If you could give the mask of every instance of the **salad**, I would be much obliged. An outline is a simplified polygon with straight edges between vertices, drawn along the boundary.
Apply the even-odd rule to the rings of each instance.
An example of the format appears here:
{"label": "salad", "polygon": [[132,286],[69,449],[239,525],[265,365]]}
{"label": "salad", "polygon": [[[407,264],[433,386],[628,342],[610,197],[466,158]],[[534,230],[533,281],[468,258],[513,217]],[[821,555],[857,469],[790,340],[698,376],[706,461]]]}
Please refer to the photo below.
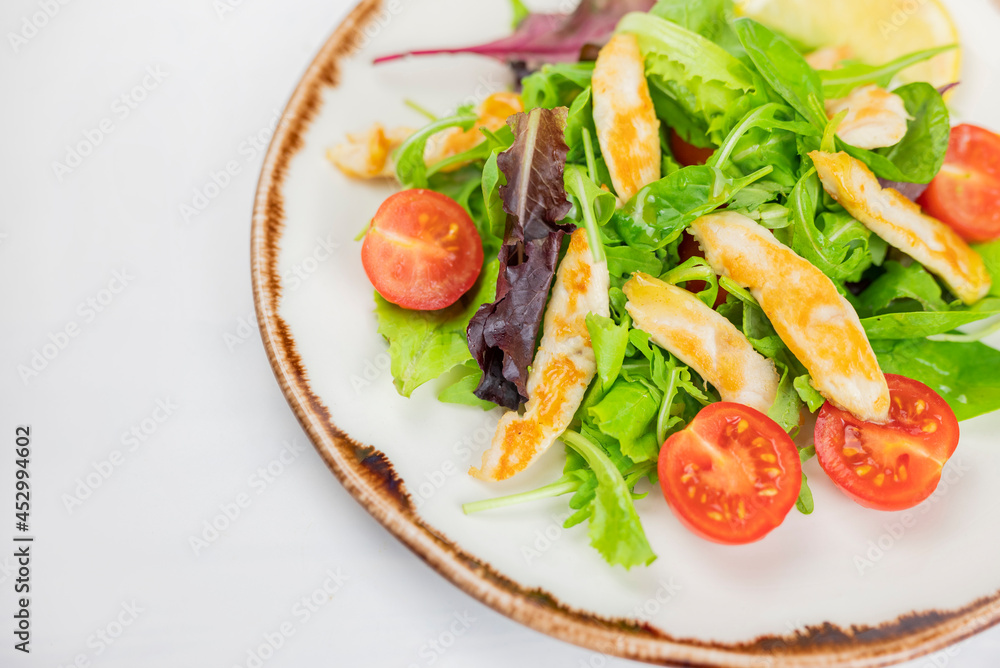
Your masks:
{"label": "salad", "polygon": [[655,560],[633,502],[639,481],[658,484],[670,509],[694,534],[722,544],[741,544],[763,539],[793,510],[811,514],[814,502],[801,464],[813,457],[848,498],[875,510],[902,510],[929,497],[959,442],[959,422],[1000,408],[1000,353],[979,341],[998,327],[980,323],[973,333],[957,330],[1000,313],[1000,135],[972,125],[953,125],[945,97],[951,86],[901,76],[958,47],[944,44],[881,62],[861,62],[842,44],[814,50],[748,17],[736,18],[729,0],[586,1],[570,16],[531,14],[515,0],[515,32],[508,39],[459,50],[507,60],[517,76],[516,87],[440,119],[410,103],[430,120],[421,129],[373,127],[330,149],[330,160],[351,177],[395,177],[402,189],[384,201],[362,234],[361,260],[374,288],[378,332],[387,340],[395,386],[403,396],[441,376],[440,401],[488,410],[503,407],[493,442],[469,474],[486,481],[511,479],[559,441],[567,453],[562,476],[538,490],[465,504],[467,514],[563,495],[573,511],[565,527],[587,522],[590,542],[610,564],[628,568]]}

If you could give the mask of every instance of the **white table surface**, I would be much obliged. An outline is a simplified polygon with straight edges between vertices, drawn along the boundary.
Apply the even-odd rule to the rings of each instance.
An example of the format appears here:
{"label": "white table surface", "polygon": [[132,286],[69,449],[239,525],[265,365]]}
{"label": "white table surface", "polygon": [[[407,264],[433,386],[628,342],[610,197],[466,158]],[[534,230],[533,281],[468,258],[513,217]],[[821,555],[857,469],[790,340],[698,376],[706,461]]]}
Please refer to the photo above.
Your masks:
{"label": "white table surface", "polygon": [[[635,666],[589,652],[524,628],[478,603],[435,574],[366,514],[343,490],[313,451],[272,377],[254,321],[249,266],[249,226],[254,191],[270,127],[308,63],[351,4],[345,0],[159,0],[4,0],[0,13],[0,326],[4,360],[0,377],[0,542],[13,546],[14,427],[27,423],[32,429],[32,650],[29,656],[13,650],[14,578],[10,556],[0,557],[0,666],[268,666]],[[1000,663],[1000,627],[910,666],[993,668]],[[230,161],[239,169],[196,216],[181,212]],[[66,153],[81,142],[97,145],[78,158]],[[205,532],[213,520],[223,531]]]}

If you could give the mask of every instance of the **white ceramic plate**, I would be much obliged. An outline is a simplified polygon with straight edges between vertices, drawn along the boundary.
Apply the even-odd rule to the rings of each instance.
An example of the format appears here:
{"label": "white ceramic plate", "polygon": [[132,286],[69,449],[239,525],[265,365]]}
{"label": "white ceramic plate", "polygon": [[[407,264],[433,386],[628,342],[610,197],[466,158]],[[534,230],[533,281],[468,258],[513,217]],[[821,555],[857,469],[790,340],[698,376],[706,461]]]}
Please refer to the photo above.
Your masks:
{"label": "white ceramic plate", "polygon": [[[476,56],[432,57],[372,67],[371,57],[403,49],[473,43],[503,35],[510,23],[506,0],[394,0],[364,0],[334,33],[298,86],[271,145],[258,189],[253,228],[253,273],[258,316],[269,356],[285,395],[334,473],[364,507],[424,560],[465,591],[524,624],[595,650],[652,662],[715,666],[874,666],[914,658],[1000,621],[1000,502],[994,493],[1000,480],[999,415],[962,423],[962,441],[935,496],[906,514],[866,511],[840,494],[812,460],[806,465],[815,497],[816,512],[808,518],[795,512],[764,541],[744,547],[715,546],[694,536],[674,519],[657,489],[636,504],[658,561],[630,572],[608,566],[588,544],[585,528],[561,529],[567,510],[566,497],[470,517],[461,513],[461,503],[532,488],[559,478],[563,455],[557,446],[521,477],[500,485],[478,482],[465,474],[489,441],[499,413],[441,404],[434,398],[441,385],[429,383],[405,400],[394,391],[383,341],[376,331],[371,287],[363,271],[355,237],[393,187],[348,180],[324,159],[325,150],[349,132],[365,129],[378,119],[388,125],[421,125],[421,118],[403,104],[408,98],[441,113],[510,85],[507,68]],[[966,42],[964,85],[952,101],[962,118],[1000,130],[1000,100],[991,75],[1000,55],[993,36],[1000,33],[1000,14],[985,1],[952,3]]]}

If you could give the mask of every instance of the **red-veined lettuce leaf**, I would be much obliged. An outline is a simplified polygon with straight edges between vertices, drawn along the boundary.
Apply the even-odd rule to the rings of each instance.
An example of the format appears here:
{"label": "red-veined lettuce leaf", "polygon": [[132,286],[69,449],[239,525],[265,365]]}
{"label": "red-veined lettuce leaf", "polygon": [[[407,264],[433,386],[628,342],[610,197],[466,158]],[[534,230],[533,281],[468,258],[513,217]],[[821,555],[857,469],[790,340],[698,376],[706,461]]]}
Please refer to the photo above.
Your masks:
{"label": "red-veined lettuce leaf", "polygon": [[543,63],[576,62],[579,58],[582,47],[587,44],[602,44],[607,41],[622,16],[632,11],[647,11],[655,4],[653,0],[582,0],[577,8],[570,14],[552,14],[530,13],[520,22],[512,35],[485,44],[466,47],[416,50],[379,57],[373,61],[378,64],[410,56],[419,56],[439,54],[473,53],[490,57],[509,63],[524,62],[533,67]]}
{"label": "red-veined lettuce leaf", "polygon": [[469,350],[483,371],[483,378],[475,391],[476,397],[513,409],[528,399],[526,387],[528,368],[534,357],[536,339],[555,271],[564,234],[576,228],[558,223],[571,208],[562,182],[568,149],[564,137],[567,110],[536,108],[528,114],[519,114],[508,120],[516,138],[511,148],[498,156],[498,164],[508,183],[500,189],[504,210],[508,215],[504,241],[499,254],[500,267],[495,302],[482,305],[471,321],[467,331]]}

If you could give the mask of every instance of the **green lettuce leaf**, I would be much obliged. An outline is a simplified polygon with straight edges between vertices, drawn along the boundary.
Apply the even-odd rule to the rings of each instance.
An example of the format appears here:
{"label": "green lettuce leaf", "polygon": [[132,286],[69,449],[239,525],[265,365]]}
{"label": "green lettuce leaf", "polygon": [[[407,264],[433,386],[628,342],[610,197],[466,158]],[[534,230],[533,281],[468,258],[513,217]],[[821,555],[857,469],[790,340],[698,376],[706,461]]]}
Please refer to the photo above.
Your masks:
{"label": "green lettuce leaf", "polygon": [[733,27],[748,55],[761,75],[774,91],[806,119],[818,128],[826,127],[828,121],[823,105],[822,83],[818,74],[805,60],[796,48],[784,37],[748,17],[733,21]]}
{"label": "green lettuce leaf", "polygon": [[597,483],[593,498],[586,509],[590,515],[588,533],[592,544],[611,565],[621,565],[627,569],[639,565],[648,565],[656,559],[646,537],[633,503],[630,487],[618,468],[601,446],[577,432],[567,431],[560,438],[582,457],[593,472]]}
{"label": "green lettuce leaf", "polygon": [[1000,299],[988,298],[969,308],[959,308],[949,311],[920,311],[889,313],[862,319],[861,322],[869,339],[893,339],[920,338],[947,333],[959,327],[992,317],[1000,314]]}
{"label": "green lettuce leaf", "polygon": [[949,45],[907,54],[882,65],[870,65],[858,62],[849,63],[838,69],[818,72],[822,83],[825,99],[833,99],[847,96],[857,87],[873,84],[887,89],[898,73],[911,66],[929,59],[944,52],[957,48],[957,45]]}
{"label": "green lettuce leaf", "polygon": [[916,263],[905,266],[898,262],[889,260],[882,265],[887,271],[873,281],[857,298],[856,305],[859,316],[864,318],[891,312],[900,312],[917,310],[938,311],[948,311],[948,306],[943,299],[940,285],[922,266]]}
{"label": "green lettuce leaf", "polygon": [[397,391],[407,398],[416,388],[472,358],[466,342],[466,327],[479,306],[493,300],[498,272],[498,262],[491,261],[486,264],[474,287],[453,306],[437,311],[417,311],[405,309],[389,302],[375,292],[376,312],[379,333],[389,342],[390,368]]}
{"label": "green lettuce leaf", "polygon": [[639,382],[629,382],[619,378],[599,403],[588,410],[590,417],[601,432],[615,439],[619,442],[622,453],[637,463],[654,459],[658,453],[658,443],[650,429],[659,409],[661,397],[660,393]]}
{"label": "green lettuce leaf", "polygon": [[871,341],[883,372],[902,375],[926,384],[945,399],[954,411],[959,420],[965,420],[1000,409],[1000,352],[982,343],[937,342],[924,339],[907,339],[903,340],[879,340]]}
{"label": "green lettuce leaf", "polygon": [[766,100],[750,95],[757,91],[753,75],[740,61],[714,42],[671,21],[652,14],[631,13],[624,16],[616,31],[636,35],[646,61],[647,73],[657,115],[686,140],[698,146],[720,145],[735,123],[749,110]]}
{"label": "green lettuce leaf", "polygon": [[497,407],[494,403],[482,400],[473,394],[481,379],[482,373],[475,361],[470,359],[455,368],[455,381],[443,389],[438,395],[438,400],[444,403],[449,403],[477,407],[487,411]]}
{"label": "green lettuce leaf", "polygon": [[458,127],[464,130],[470,130],[479,119],[475,114],[467,113],[460,114],[433,122],[422,128],[409,137],[394,153],[397,177],[404,189],[413,188],[428,188],[428,168],[424,159],[424,153],[427,142],[431,136],[452,127]]}

